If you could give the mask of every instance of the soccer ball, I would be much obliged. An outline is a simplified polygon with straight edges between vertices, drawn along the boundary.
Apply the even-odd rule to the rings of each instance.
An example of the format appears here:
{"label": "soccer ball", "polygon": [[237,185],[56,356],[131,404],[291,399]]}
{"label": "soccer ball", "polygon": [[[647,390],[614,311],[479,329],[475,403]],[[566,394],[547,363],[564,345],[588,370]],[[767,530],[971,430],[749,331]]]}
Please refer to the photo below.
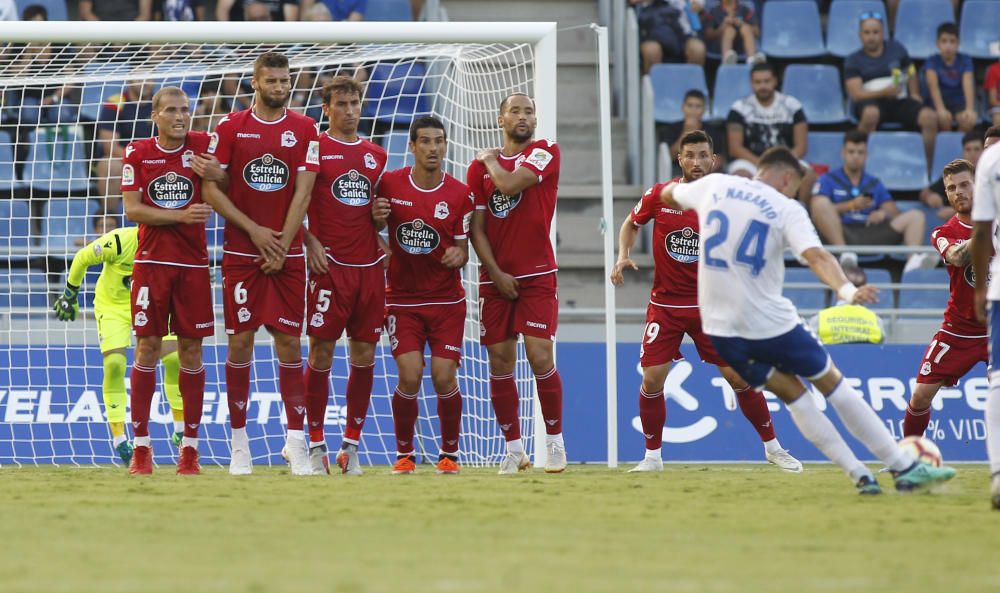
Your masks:
{"label": "soccer ball", "polygon": [[936,444],[931,440],[921,436],[908,436],[899,441],[898,445],[901,449],[910,453],[918,460],[929,464],[935,467],[939,467],[943,464],[943,459],[940,451]]}

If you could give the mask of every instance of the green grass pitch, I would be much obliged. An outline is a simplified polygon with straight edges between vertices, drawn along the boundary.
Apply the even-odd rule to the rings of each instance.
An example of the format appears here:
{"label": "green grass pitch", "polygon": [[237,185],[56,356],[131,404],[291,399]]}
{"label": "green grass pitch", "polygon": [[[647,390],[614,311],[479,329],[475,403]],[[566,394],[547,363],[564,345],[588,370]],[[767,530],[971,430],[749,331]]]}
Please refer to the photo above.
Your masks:
{"label": "green grass pitch", "polygon": [[1000,590],[1000,513],[989,510],[987,468],[960,465],[958,477],[935,494],[895,495],[886,474],[880,480],[888,494],[877,498],[860,498],[842,472],[828,465],[808,465],[804,474],[794,476],[763,465],[669,465],[662,475],[631,475],[594,466],[573,466],[563,475],[529,474],[502,477],[489,470],[465,470],[461,476],[436,476],[431,466],[421,466],[414,476],[391,476],[386,467],[367,468],[365,477],[291,478],[284,469],[258,468],[253,476],[238,479],[213,466],[200,477],[180,478],[164,465],[151,477],[132,478],[119,468],[0,468],[0,591],[58,593],[365,592],[668,592],[672,593],[985,592]]}

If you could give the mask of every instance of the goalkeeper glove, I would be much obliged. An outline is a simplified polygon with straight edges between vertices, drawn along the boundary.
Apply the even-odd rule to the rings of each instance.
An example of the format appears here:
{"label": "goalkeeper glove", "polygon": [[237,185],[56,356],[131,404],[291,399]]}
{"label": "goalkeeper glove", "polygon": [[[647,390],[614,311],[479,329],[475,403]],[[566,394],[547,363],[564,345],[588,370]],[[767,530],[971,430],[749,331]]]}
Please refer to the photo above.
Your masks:
{"label": "goalkeeper glove", "polygon": [[79,312],[78,295],[79,287],[74,287],[68,283],[62,295],[57,298],[54,304],[53,308],[56,313],[57,318],[62,321],[75,321]]}

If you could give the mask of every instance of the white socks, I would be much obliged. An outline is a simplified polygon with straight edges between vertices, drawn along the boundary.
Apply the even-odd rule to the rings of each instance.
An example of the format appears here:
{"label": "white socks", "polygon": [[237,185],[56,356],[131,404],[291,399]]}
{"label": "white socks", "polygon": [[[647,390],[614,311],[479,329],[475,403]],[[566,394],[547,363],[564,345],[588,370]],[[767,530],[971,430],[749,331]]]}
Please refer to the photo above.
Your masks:
{"label": "white socks", "polygon": [[191,437],[183,436],[182,439],[182,447],[192,447],[197,450],[198,446],[198,437]]}
{"label": "white socks", "polygon": [[1000,371],[991,377],[991,385],[985,412],[985,416],[987,440],[987,449],[991,476],[1000,471]]}
{"label": "white socks", "polygon": [[119,435],[121,436],[117,436],[113,437],[113,445],[116,449],[123,441],[124,443],[127,439],[128,438],[124,435]]}
{"label": "white socks", "polygon": [[174,432],[183,432],[184,428],[184,421],[182,420],[174,420],[173,423]]}
{"label": "white socks", "polygon": [[842,380],[827,397],[827,401],[833,406],[846,428],[889,468],[894,471],[906,470],[915,460],[899,448],[895,440],[874,411],[856,390],[849,386],[846,381]]}
{"label": "white socks", "polygon": [[775,438],[770,440],[763,443],[765,450],[766,454],[773,454],[778,452],[782,450],[779,442],[777,438]]}
{"label": "white socks", "polygon": [[521,439],[519,438],[510,441],[506,441],[506,449],[508,453],[524,453],[523,443]]}
{"label": "white socks", "polygon": [[645,458],[655,460],[662,460],[661,448],[651,450],[647,449],[645,452]]}
{"label": "white socks", "polygon": [[801,433],[821,451],[824,455],[843,469],[855,482],[863,476],[871,476],[871,472],[857,459],[831,422],[814,404],[808,392],[804,392],[798,399],[787,405],[793,420]]}
{"label": "white socks", "polygon": [[134,447],[151,447],[151,440],[150,436],[136,436],[134,440]]}
{"label": "white socks", "polygon": [[304,430],[301,429],[297,430],[289,429],[287,432],[287,436],[289,440],[293,440],[305,442],[305,437]]}
{"label": "white socks", "polygon": [[545,440],[547,445],[555,444],[561,447],[564,447],[563,435],[560,432],[559,434],[553,435],[546,434]]}
{"label": "white socks", "polygon": [[248,449],[248,439],[246,429],[245,427],[241,428],[236,428],[232,429],[232,448],[237,449]]}

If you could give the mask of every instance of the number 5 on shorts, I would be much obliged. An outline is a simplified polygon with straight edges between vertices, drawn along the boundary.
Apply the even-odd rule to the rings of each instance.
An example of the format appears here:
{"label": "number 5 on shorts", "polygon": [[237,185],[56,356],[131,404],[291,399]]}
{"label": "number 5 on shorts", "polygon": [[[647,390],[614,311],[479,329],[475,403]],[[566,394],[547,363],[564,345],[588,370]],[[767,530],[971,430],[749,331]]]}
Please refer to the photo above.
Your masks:
{"label": "number 5 on shorts", "polygon": [[333,292],[329,290],[321,289],[317,294],[316,311],[321,312],[328,312],[330,305],[330,298],[329,298],[332,293]]}

